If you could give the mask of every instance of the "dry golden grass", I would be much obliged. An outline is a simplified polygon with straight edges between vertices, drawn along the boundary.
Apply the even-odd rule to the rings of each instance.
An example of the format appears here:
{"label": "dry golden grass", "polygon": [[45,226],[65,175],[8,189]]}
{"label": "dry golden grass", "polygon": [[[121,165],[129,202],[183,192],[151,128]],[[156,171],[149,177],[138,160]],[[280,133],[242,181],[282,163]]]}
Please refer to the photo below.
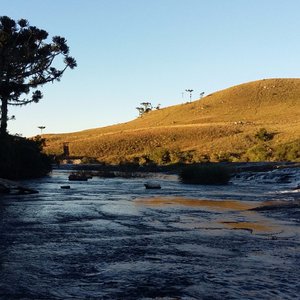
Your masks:
{"label": "dry golden grass", "polygon": [[152,111],[130,122],[111,126],[67,134],[45,135],[47,142],[46,152],[58,154],[62,152],[62,142],[69,142],[71,155],[94,157],[107,162],[117,162],[149,153],[159,147],[184,151],[193,151],[201,155],[206,154],[243,153],[248,149],[256,144],[255,134],[259,129],[264,127],[270,132],[275,133],[274,139],[268,144],[273,147],[300,139],[300,79],[267,79],[243,84],[219,91],[193,102]]}

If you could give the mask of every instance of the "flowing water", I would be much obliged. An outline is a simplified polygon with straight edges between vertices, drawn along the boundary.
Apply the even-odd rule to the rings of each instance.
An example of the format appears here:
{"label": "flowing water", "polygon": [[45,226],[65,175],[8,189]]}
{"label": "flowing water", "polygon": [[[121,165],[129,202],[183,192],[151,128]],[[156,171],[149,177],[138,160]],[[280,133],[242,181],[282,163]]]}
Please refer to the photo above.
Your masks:
{"label": "flowing water", "polygon": [[[180,184],[176,176],[159,174],[127,179],[123,178],[106,179],[95,177],[86,182],[68,182],[69,170],[54,170],[51,176],[37,180],[21,182],[29,187],[39,189],[39,195],[0,195],[0,299],[300,299],[300,210],[298,205],[274,207],[274,203],[293,204],[300,200],[300,170],[295,168],[261,173],[243,173],[226,186],[201,186]],[[148,181],[157,182],[163,187],[159,190],[145,190],[144,183]],[[271,209],[251,210],[262,205],[269,205]],[[61,189],[62,185],[70,185],[70,189]]]}

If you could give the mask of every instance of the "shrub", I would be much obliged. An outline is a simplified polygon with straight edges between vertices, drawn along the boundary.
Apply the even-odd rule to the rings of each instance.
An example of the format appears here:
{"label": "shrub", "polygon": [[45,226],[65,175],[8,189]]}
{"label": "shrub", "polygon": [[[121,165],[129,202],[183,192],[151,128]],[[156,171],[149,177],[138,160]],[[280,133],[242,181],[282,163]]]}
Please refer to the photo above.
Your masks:
{"label": "shrub", "polygon": [[277,147],[274,154],[276,160],[283,161],[300,161],[300,139],[298,140],[296,140],[290,143],[283,144]]}
{"label": "shrub", "polygon": [[274,136],[274,133],[272,133],[268,132],[265,128],[260,128],[258,132],[255,134],[255,138],[256,138],[260,140],[265,142],[268,141],[272,140]]}
{"label": "shrub", "polygon": [[160,165],[167,164],[171,162],[170,153],[171,152],[167,149],[163,148],[158,148],[153,151],[153,152],[149,154],[149,159],[155,163]]}
{"label": "shrub", "polygon": [[211,161],[210,155],[206,154],[198,154],[195,158],[196,161],[198,162],[207,163]]}
{"label": "shrub", "polygon": [[245,154],[245,157],[247,161],[257,162],[262,161],[270,161],[272,157],[273,151],[268,145],[264,144],[260,144],[255,146],[254,146],[247,150]]}
{"label": "shrub", "polygon": [[8,136],[1,139],[0,142],[0,177],[10,179],[22,179],[29,178],[40,177],[45,175],[51,171],[51,158],[45,154],[41,153],[41,151],[45,141],[38,136],[35,140],[23,138],[15,136]]}
{"label": "shrub", "polygon": [[81,160],[81,164],[98,164],[99,162],[96,158],[90,157],[83,157]]}
{"label": "shrub", "polygon": [[179,159],[180,157],[179,162],[184,163],[190,163],[195,162],[196,158],[195,156],[196,156],[195,150],[187,150],[189,151],[184,151],[180,152]]}
{"label": "shrub", "polygon": [[218,162],[234,162],[239,161],[240,157],[240,155],[239,153],[227,152],[218,152],[220,153],[216,153],[212,154],[212,159]]}
{"label": "shrub", "polygon": [[143,166],[151,164],[152,162],[149,158],[149,156],[145,154],[146,155],[139,156],[141,157],[134,158],[140,166]]}
{"label": "shrub", "polygon": [[204,164],[187,166],[180,172],[179,176],[181,183],[192,184],[202,184],[213,185],[226,184],[229,182],[231,175],[229,170],[225,167],[221,165],[217,164],[208,163]]}

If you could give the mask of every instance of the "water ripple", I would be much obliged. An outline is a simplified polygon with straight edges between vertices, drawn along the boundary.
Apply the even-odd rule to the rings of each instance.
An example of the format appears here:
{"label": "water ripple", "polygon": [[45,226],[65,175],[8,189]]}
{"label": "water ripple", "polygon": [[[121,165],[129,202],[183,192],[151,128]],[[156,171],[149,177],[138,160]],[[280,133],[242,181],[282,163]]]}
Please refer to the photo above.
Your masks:
{"label": "water ripple", "polygon": [[[52,176],[35,181],[24,181],[30,186],[39,190],[39,194],[19,197],[14,195],[2,196],[0,206],[0,299],[193,299],[298,299],[300,292],[300,254],[299,208],[259,211],[248,211],[248,208],[274,201],[297,201],[297,193],[286,193],[282,191],[292,191],[299,177],[299,170],[293,169],[290,174],[279,171],[265,174],[245,174],[233,179],[229,186],[182,186],[174,176],[151,177],[161,182],[162,189],[158,191],[145,190],[143,185],[145,178],[117,179],[106,179],[94,178],[87,182],[68,183],[68,171],[56,170]],[[64,184],[71,184],[70,190],[59,189]],[[289,182],[279,182],[284,174]]]}

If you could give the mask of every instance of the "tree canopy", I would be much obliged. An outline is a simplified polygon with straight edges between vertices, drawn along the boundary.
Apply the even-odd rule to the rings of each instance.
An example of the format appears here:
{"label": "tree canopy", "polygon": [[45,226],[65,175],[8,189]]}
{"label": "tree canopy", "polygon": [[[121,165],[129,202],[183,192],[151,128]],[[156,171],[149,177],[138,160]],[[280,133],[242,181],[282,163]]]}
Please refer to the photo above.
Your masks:
{"label": "tree canopy", "polygon": [[[7,133],[8,109],[8,105],[14,105],[19,106],[31,103],[36,103],[43,97],[42,92],[36,88],[50,82],[59,81],[67,68],[73,69],[77,66],[76,61],[73,57],[69,56],[69,49],[66,39],[59,36],[55,36],[50,40],[48,40],[48,33],[44,30],[34,26],[30,26],[27,20],[23,19],[16,21],[6,16],[0,17],[0,89],[1,111],[0,136],[5,136]],[[59,56],[62,60],[62,63],[56,64],[60,66],[55,68],[54,63]]]}

